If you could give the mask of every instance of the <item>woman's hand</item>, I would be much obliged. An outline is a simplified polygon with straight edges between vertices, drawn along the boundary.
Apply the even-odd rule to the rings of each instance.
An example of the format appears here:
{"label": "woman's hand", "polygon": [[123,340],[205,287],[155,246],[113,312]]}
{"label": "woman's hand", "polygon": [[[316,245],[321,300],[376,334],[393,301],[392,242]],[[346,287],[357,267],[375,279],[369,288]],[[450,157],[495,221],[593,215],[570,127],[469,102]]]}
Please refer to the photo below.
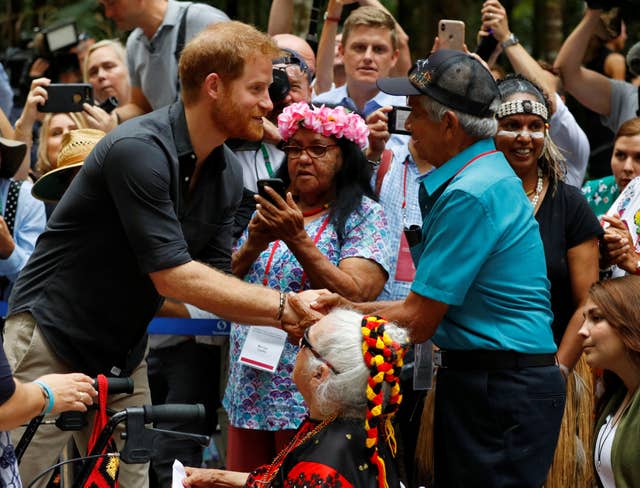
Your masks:
{"label": "woman's hand", "polygon": [[634,242],[625,222],[621,220],[619,214],[611,216],[603,216],[602,219],[610,225],[606,230],[603,238],[605,245],[604,251],[607,262],[611,265],[616,265],[627,272],[633,274],[638,270],[638,262],[640,258],[636,252],[633,242]]}
{"label": "woman's hand", "polygon": [[183,481],[184,488],[241,488],[246,482],[249,474],[245,473],[215,469],[206,469],[189,467],[185,467],[185,471],[187,476]]}
{"label": "woman's hand", "polygon": [[83,107],[88,124],[91,128],[100,130],[107,133],[114,129],[118,124],[115,112],[108,113],[97,105],[91,105],[84,102]]}
{"label": "woman's hand", "polygon": [[47,385],[53,393],[54,403],[52,413],[56,413],[73,410],[78,411],[86,411],[88,406],[93,404],[93,400],[98,394],[93,385],[93,379],[86,375],[79,373],[72,373],[68,374],[51,374],[42,376],[38,379]]}
{"label": "woman's hand", "polygon": [[38,106],[44,104],[48,98],[48,93],[46,89],[50,84],[51,80],[47,78],[39,78],[32,81],[30,90],[27,96],[23,111],[16,125],[21,125],[23,130],[30,130],[36,121],[42,118],[43,114],[38,111]]}
{"label": "woman's hand", "polygon": [[284,200],[276,191],[269,187],[264,188],[271,197],[270,201],[256,194],[254,198],[257,200],[255,219],[276,238],[286,242],[290,240],[295,239],[302,233],[306,234],[304,227],[304,218],[302,212],[294,201],[291,193],[288,191]]}

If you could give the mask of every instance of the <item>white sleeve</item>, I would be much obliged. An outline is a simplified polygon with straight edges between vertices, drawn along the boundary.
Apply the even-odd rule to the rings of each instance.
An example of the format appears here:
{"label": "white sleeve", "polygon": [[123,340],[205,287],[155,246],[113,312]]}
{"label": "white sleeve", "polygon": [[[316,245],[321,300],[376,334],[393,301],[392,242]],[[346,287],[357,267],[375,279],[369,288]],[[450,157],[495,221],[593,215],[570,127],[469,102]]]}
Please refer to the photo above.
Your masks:
{"label": "white sleeve", "polygon": [[590,147],[588,138],[558,94],[556,92],[556,111],[550,119],[550,127],[549,132],[551,138],[558,147],[566,159],[567,172],[566,179],[566,183],[579,188],[582,186],[586,171],[590,152]]}

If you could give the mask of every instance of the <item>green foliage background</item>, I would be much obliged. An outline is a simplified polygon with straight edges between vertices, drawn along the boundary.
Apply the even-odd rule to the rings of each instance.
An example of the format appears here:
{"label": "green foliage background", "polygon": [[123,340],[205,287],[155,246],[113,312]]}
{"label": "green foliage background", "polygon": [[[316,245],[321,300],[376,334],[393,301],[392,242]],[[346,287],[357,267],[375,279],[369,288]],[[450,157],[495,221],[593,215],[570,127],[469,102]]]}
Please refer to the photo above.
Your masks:
{"label": "green foliage background", "polygon": [[[103,16],[97,0],[0,0],[0,49],[18,45],[33,35],[33,27],[43,27],[66,20],[75,19],[81,30],[99,39],[125,35],[116,31],[112,23]],[[562,41],[581,18],[584,5],[583,0],[503,0],[504,4],[510,14],[511,28],[535,57],[552,60]],[[435,27],[439,18],[464,19],[467,25],[467,42],[471,50],[475,47],[475,34],[479,27],[479,14],[482,1],[476,0],[381,0],[393,12],[410,36],[414,57],[424,57],[430,50],[435,34]],[[271,0],[203,0],[207,3],[226,11],[231,18],[254,24],[260,28],[266,30]],[[298,34],[305,34],[308,22],[311,0],[294,0],[298,10],[296,17],[296,29]],[[638,39],[638,21],[628,20],[629,46]],[[321,2],[323,9],[326,4],[325,0]]]}

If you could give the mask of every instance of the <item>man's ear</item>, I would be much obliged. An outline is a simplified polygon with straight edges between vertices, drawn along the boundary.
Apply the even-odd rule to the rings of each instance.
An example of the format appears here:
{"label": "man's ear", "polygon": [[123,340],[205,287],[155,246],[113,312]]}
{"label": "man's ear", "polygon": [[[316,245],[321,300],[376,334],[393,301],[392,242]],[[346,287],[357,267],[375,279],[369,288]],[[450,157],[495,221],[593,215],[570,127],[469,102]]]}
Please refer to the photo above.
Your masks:
{"label": "man's ear", "polygon": [[220,77],[217,73],[209,73],[205,79],[203,85],[203,89],[209,99],[218,100],[222,95],[224,83]]}
{"label": "man's ear", "polygon": [[455,113],[451,111],[446,111],[442,118],[441,122],[441,126],[443,130],[445,136],[450,138],[454,136],[457,132],[460,126],[459,121]]}

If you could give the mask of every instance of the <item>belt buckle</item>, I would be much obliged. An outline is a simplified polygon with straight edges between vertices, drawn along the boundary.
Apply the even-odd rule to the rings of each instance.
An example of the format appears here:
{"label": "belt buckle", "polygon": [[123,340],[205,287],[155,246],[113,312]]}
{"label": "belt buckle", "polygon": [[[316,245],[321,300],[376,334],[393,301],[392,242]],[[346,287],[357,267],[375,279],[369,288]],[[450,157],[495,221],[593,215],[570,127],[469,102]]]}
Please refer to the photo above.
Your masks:
{"label": "belt buckle", "polygon": [[433,352],[433,362],[434,366],[436,366],[440,368],[446,368],[446,367],[443,363],[443,359],[442,352],[444,352],[440,350],[436,350],[434,351]]}

